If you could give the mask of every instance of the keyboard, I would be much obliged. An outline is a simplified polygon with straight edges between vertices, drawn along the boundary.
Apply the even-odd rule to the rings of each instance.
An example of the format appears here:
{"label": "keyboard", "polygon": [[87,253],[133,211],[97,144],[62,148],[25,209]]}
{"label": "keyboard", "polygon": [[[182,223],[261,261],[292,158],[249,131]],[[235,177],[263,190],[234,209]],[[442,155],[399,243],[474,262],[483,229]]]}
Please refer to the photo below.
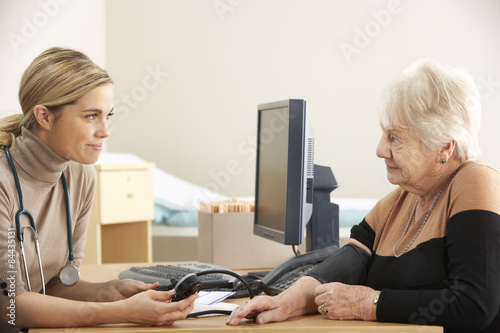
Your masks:
{"label": "keyboard", "polygon": [[[190,273],[197,273],[209,270],[228,270],[220,266],[206,263],[186,263],[188,264],[170,265],[158,265],[143,267],[132,267],[129,269],[121,272],[118,277],[122,279],[128,278],[145,282],[146,283],[153,283],[158,282],[162,285],[168,285],[172,284],[172,279],[179,280],[184,276]],[[216,285],[220,285],[226,282],[231,284],[235,278],[229,275],[216,273],[199,276],[199,280],[203,283],[204,286]]]}

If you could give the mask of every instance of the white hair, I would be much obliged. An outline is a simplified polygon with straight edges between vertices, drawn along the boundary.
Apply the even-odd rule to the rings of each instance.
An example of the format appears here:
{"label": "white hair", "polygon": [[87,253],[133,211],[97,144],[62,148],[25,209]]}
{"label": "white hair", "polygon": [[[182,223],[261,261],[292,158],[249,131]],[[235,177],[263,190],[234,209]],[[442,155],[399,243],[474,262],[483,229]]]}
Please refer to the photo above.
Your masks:
{"label": "white hair", "polygon": [[382,125],[386,128],[401,128],[411,130],[426,147],[432,150],[439,151],[449,143],[455,141],[455,154],[461,162],[476,158],[480,151],[478,141],[481,108],[480,104],[479,93],[470,75],[465,70],[456,68],[446,68],[433,60],[425,59],[413,64],[404,71],[401,78],[388,87],[385,97],[382,102],[380,115]]}

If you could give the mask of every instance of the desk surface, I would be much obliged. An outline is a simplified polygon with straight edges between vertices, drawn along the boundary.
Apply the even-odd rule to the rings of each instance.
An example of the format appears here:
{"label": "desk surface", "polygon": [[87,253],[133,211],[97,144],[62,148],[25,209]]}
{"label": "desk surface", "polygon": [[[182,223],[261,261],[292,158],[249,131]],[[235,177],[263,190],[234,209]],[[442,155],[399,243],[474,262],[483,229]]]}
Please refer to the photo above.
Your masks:
{"label": "desk surface", "polygon": [[[253,321],[245,320],[238,326],[234,327],[226,326],[225,322],[228,316],[216,316],[200,318],[192,318],[175,322],[174,325],[161,327],[147,327],[135,325],[106,325],[94,327],[71,328],[70,332],[111,332],[116,333],[135,332],[233,332],[264,332],[268,333],[275,332],[339,332],[405,332],[434,333],[443,332],[442,327],[415,325],[353,321],[326,320],[322,315],[318,314],[291,318],[284,322],[257,325]],[[91,282],[101,282],[116,278],[121,271],[135,264],[104,264],[102,265],[83,265],[80,270],[82,279]],[[29,333],[67,332],[68,328],[53,329],[35,329],[29,329]],[[226,300],[231,303],[242,304],[246,299]]]}

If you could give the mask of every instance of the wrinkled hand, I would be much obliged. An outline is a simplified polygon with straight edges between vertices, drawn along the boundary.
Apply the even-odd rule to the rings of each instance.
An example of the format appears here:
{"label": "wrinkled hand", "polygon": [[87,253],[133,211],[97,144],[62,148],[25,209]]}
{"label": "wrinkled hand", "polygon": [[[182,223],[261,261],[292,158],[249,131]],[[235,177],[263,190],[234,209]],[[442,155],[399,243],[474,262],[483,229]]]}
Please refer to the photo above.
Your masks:
{"label": "wrinkled hand", "polygon": [[351,319],[372,320],[372,310],[373,300],[377,292],[369,287],[348,285],[336,282],[318,286],[315,290],[315,302],[318,307],[318,312],[325,310],[327,311],[326,318],[331,319]]}
{"label": "wrinkled hand", "polygon": [[183,300],[176,302],[169,302],[175,293],[175,289],[167,292],[161,291],[148,290],[142,293],[139,293],[123,301],[125,306],[125,310],[126,318],[124,318],[124,322],[134,323],[146,325],[168,325],[172,324],[176,321],[185,319],[192,310],[194,306],[194,302],[199,294],[194,294]]}
{"label": "wrinkled hand", "polygon": [[109,302],[126,299],[140,292],[152,289],[158,287],[159,283],[151,284],[147,284],[141,281],[129,279],[118,280],[118,279],[109,281],[106,286],[98,295],[98,301],[105,302]]}
{"label": "wrinkled hand", "polygon": [[270,322],[281,321],[285,320],[290,316],[292,309],[290,302],[283,300],[278,297],[262,296],[257,296],[248,302],[236,308],[229,317],[226,323],[228,325],[235,326],[239,324],[243,318],[252,319],[258,324],[262,324]]}

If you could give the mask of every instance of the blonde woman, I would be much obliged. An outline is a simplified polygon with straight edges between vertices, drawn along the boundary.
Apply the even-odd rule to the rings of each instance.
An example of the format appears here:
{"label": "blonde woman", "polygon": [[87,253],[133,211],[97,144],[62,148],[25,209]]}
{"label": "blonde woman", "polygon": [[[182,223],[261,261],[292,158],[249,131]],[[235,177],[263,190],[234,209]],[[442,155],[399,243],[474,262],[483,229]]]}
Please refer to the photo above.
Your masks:
{"label": "blonde woman", "polygon": [[[104,283],[89,283],[79,279],[78,267],[83,257],[85,239],[96,183],[96,176],[91,164],[97,161],[105,140],[109,135],[107,121],[113,110],[113,84],[107,73],[92,62],[86,55],[70,49],[52,48],[39,55],[26,70],[22,78],[19,93],[22,114],[10,116],[0,120],[0,173],[0,286],[1,322],[5,330],[35,327],[63,327],[90,326],[109,323],[136,323],[163,325],[186,318],[193,306],[195,295],[179,302],[169,302],[174,293],[153,291],[157,285],[128,280],[115,280]],[[39,249],[33,240],[38,236]]]}

